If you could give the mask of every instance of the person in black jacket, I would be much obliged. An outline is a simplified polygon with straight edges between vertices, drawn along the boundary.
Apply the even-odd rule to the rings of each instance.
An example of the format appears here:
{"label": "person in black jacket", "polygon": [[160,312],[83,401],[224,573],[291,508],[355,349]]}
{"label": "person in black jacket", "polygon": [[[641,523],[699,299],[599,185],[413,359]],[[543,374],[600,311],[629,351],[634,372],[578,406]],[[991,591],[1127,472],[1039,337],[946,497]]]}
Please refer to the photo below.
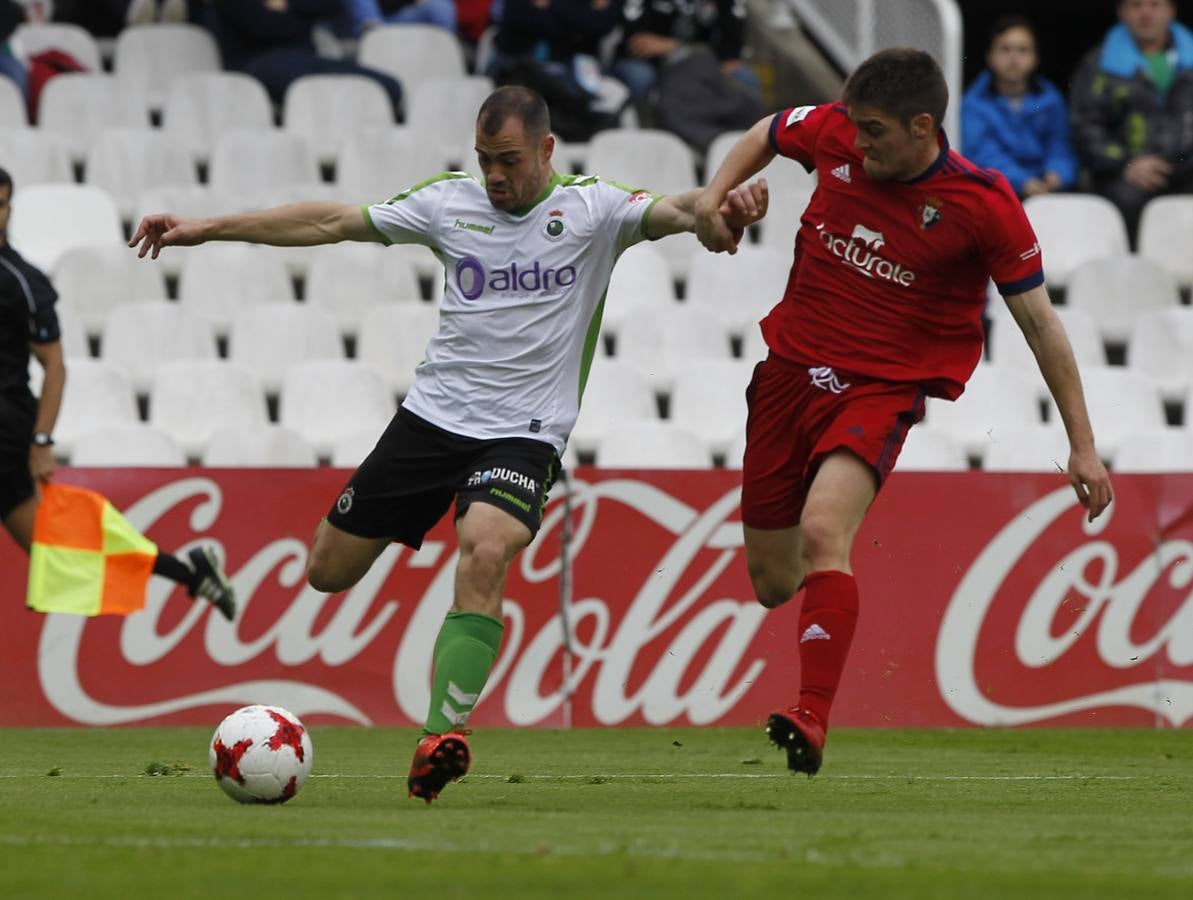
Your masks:
{"label": "person in black jacket", "polygon": [[1175,20],[1176,6],[1173,0],[1118,0],[1119,23],[1108,32],[1103,43],[1089,52],[1074,77],[1071,99],[1075,143],[1083,164],[1091,174],[1094,188],[1119,206],[1133,239],[1144,205],[1155,195],[1193,191],[1193,31]]}
{"label": "person in black jacket", "polygon": [[342,0],[213,0],[208,11],[208,23],[219,44],[225,67],[252,75],[262,82],[275,103],[281,103],[290,84],[302,76],[312,74],[346,74],[365,75],[377,81],[389,94],[396,116],[401,114],[402,88],[396,77],[362,66],[351,60],[326,58],[318,55],[311,32],[318,22],[337,20],[346,11]]}
{"label": "person in black jacket", "polygon": [[742,62],[746,16],[746,0],[624,0],[624,40],[612,69],[613,75],[625,83],[636,101],[646,97],[654,87],[661,68],[693,45],[706,45],[716,56],[723,74],[755,96],[760,94],[760,83],[755,72]]}
{"label": "person in black jacket", "polygon": [[[0,168],[0,520],[18,546],[29,553],[39,501],[38,484],[51,479],[57,466],[52,435],[60,407],[66,376],[55,304],[58,296],[46,275],[23,258],[8,244],[6,232],[13,189],[11,177]],[[203,545],[190,550],[185,561],[173,555],[159,551],[152,571],[184,586],[191,597],[198,596],[214,604],[229,621],[235,616],[234,590],[211,549]],[[40,397],[35,399],[28,384],[30,353],[45,370]]]}

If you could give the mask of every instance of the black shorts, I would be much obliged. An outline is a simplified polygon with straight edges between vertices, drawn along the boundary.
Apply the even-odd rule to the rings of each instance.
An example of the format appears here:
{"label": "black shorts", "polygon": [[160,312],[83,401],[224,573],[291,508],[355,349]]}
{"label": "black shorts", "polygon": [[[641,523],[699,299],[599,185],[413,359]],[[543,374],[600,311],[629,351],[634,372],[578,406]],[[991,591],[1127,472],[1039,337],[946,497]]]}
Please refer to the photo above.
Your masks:
{"label": "black shorts", "polygon": [[29,467],[30,442],[34,426],[34,418],[31,411],[0,396],[0,519],[6,518],[18,506],[34,495],[35,491]]}
{"label": "black shorts", "polygon": [[474,502],[483,502],[504,510],[537,534],[549,489],[559,470],[559,459],[551,444],[527,438],[479,439],[452,434],[400,408],[368,457],[360,464],[326,518],[334,527],[363,538],[389,538],[418,550],[426,533],[444,516],[455,497],[457,520]]}

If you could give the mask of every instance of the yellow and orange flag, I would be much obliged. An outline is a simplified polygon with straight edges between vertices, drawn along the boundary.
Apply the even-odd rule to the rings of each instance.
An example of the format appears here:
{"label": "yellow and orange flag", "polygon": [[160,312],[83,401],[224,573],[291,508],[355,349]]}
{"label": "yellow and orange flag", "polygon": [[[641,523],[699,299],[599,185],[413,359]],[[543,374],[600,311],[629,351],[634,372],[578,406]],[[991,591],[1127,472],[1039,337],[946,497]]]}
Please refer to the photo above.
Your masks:
{"label": "yellow and orange flag", "polygon": [[146,588],[158,551],[157,546],[131,526],[106,498],[94,491],[55,483],[42,485],[41,501],[36,514],[30,558],[27,607],[40,612],[65,612],[92,616],[102,614],[127,615],[144,607]]}

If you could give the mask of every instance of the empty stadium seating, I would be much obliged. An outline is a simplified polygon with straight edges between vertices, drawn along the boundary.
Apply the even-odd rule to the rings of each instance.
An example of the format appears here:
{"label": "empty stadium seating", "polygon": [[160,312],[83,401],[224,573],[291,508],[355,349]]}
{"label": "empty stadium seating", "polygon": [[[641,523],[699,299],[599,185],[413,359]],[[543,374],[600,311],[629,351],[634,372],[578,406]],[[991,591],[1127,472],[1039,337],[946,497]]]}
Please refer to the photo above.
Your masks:
{"label": "empty stadium seating", "polygon": [[303,139],[321,164],[330,164],[335,161],[343,136],[353,134],[364,128],[392,128],[394,124],[393,110],[388,95],[378,82],[365,76],[339,74],[335,75],[308,75],[295,80],[287,90],[283,108],[283,126],[286,131]]}

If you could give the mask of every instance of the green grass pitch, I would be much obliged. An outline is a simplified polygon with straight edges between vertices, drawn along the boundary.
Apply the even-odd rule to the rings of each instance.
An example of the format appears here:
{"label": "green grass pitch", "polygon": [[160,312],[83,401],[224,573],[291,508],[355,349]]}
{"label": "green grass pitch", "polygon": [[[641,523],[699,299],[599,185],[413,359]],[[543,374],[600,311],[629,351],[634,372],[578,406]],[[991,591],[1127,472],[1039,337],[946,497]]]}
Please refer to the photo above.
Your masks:
{"label": "green grass pitch", "polygon": [[[208,729],[0,730],[0,897],[33,898],[398,897],[525,898],[531,897],[716,898],[776,896],[826,898],[1082,898],[1193,897],[1193,733],[1185,731],[1036,730],[890,731],[837,730],[831,735],[824,770],[815,780],[785,774],[781,756],[753,729],[519,731],[483,730],[473,736],[474,770],[430,807],[406,798],[404,781],[415,734],[404,730],[314,727],[314,775],[293,801],[281,807],[242,807],[227,799],[207,772]],[[171,774],[144,774],[161,766]]]}

